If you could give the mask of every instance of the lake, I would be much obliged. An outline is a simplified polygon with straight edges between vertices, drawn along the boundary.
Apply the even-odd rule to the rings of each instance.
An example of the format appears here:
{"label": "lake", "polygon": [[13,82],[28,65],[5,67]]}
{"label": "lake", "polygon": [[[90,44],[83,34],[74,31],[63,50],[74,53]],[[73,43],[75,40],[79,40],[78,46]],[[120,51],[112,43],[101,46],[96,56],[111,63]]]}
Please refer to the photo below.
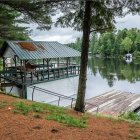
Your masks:
{"label": "lake", "polygon": [[[86,99],[92,98],[93,97],[104,93],[110,91],[114,89],[117,90],[125,91],[140,94],[140,64],[138,60],[132,61],[131,63],[127,63],[125,60],[119,59],[115,59],[93,58],[89,58],[87,72],[87,82],[86,95]],[[79,77],[71,77],[73,78],[68,78],[39,84],[35,85],[41,88],[44,88],[51,91],[62,94],[63,95],[74,97],[76,98],[76,96],[78,85],[78,81]],[[58,98],[53,96],[48,96],[44,93],[38,93],[38,91],[35,91],[35,95],[34,100],[44,102],[48,102],[53,104],[57,104]],[[28,94],[28,99],[31,99],[31,95],[32,89],[29,89],[30,92]],[[64,102],[69,102],[63,100],[63,101],[62,105]]]}
{"label": "lake", "polygon": [[[92,57],[94,58],[89,58],[87,72],[87,82],[86,95],[86,99],[88,99],[98,95],[100,95],[106,92],[113,90],[113,89],[118,90],[136,93],[140,94],[140,65],[139,60],[134,60],[130,63],[128,63],[124,60],[120,59],[114,59],[96,58]],[[52,91],[63,95],[70,96],[76,98],[77,89],[78,87],[78,81],[79,77],[77,76],[78,77],[73,77],[54,81],[43,83],[37,84],[38,87]],[[51,103],[52,104],[57,104],[58,102],[58,97],[55,97],[42,92],[41,94],[39,91],[35,91],[34,95],[34,99],[35,101]],[[31,95],[33,89],[29,88],[28,89],[28,93],[27,98],[31,100],[32,96]],[[64,105],[70,104],[71,101],[65,101],[61,99],[61,104]],[[10,90],[9,88],[7,91]],[[12,91],[15,93],[17,92]]]}
{"label": "lake", "polygon": [[124,60],[118,59],[106,59],[96,58],[93,58],[89,59],[88,67],[87,79],[87,98],[90,98],[91,96],[95,96],[100,94],[101,93],[112,90],[113,89],[130,92],[135,93],[140,93],[140,64],[138,60],[135,60],[130,63],[128,63]]}

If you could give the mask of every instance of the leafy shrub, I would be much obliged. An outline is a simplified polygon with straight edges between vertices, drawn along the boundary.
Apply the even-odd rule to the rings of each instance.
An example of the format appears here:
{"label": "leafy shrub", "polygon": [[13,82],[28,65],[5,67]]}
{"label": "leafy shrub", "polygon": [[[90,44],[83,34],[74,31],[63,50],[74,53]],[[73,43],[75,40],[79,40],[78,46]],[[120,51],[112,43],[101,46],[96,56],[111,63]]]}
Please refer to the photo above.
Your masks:
{"label": "leafy shrub", "polygon": [[128,113],[124,113],[120,115],[120,117],[127,120],[140,121],[140,115],[133,112],[126,112]]}

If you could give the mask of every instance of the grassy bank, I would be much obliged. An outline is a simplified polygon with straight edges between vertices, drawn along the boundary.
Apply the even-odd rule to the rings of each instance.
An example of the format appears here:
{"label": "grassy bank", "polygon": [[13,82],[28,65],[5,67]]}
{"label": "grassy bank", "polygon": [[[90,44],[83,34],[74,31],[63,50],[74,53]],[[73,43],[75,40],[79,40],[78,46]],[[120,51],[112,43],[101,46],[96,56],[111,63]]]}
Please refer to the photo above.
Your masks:
{"label": "grassy bank", "polygon": [[0,121],[1,127],[0,131],[0,135],[1,139],[7,140],[18,139],[24,139],[29,140],[33,139],[40,140],[51,140],[55,139],[60,140],[74,139],[81,140],[81,138],[85,140],[94,140],[92,139],[100,140],[104,140],[102,139],[109,140],[115,139],[117,140],[140,139],[140,124],[133,119],[134,121],[123,121],[127,119],[128,120],[132,117],[127,117],[115,118],[108,116],[104,116],[100,114],[93,115],[89,114],[84,114],[68,109],[61,107],[54,106],[42,103],[33,102],[1,94],[0,93],[0,114],[1,112]]}
{"label": "grassy bank", "polygon": [[78,118],[79,117],[75,117],[71,115],[70,116],[69,110],[65,109],[67,108],[59,107],[42,103],[33,102],[21,101],[20,101],[9,103],[5,101],[0,101],[0,109],[7,107],[12,113],[16,114],[20,114],[28,116],[29,115],[35,118],[37,118],[49,120],[54,120],[58,122],[63,123],[69,126],[72,126],[81,128],[85,128],[86,126],[86,116],[84,115]]}

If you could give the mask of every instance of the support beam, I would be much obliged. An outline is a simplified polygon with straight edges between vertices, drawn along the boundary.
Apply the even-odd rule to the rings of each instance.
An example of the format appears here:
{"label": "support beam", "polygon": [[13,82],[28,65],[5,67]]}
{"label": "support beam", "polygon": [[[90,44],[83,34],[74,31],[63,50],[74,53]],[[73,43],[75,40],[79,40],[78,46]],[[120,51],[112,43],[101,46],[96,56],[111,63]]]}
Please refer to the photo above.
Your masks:
{"label": "support beam", "polygon": [[31,72],[31,83],[33,83],[33,72]]}
{"label": "support beam", "polygon": [[43,82],[44,80],[44,74],[45,64],[45,60],[43,58],[43,67],[42,78]]}
{"label": "support beam", "polygon": [[23,60],[23,66],[24,76],[22,88],[22,97],[26,99],[27,99],[27,85],[26,81],[27,83],[26,74],[26,62],[27,61]]}
{"label": "support beam", "polygon": [[1,58],[3,59],[3,71],[5,71],[5,57]]}
{"label": "support beam", "polygon": [[59,67],[60,63],[60,59],[58,57],[57,61],[58,73],[58,79],[60,76],[60,72]]}
{"label": "support beam", "polygon": [[[5,70],[6,72],[5,65],[5,57],[1,58],[3,59],[3,65],[4,77],[6,76]],[[5,78],[3,82],[5,83]]]}
{"label": "support beam", "polygon": [[15,74],[16,80],[18,80],[17,73],[17,56],[15,54],[14,59],[15,71],[16,71]]}
{"label": "support beam", "polygon": [[47,59],[47,63],[48,75],[48,81],[50,79],[49,66],[49,59]]}
{"label": "support beam", "polygon": [[69,62],[69,58],[67,56],[66,61],[67,71],[67,75],[68,77],[68,72],[69,68],[68,70]]}
{"label": "support beam", "polygon": [[27,85],[25,84],[23,84],[22,89],[22,97],[25,99],[27,99]]}

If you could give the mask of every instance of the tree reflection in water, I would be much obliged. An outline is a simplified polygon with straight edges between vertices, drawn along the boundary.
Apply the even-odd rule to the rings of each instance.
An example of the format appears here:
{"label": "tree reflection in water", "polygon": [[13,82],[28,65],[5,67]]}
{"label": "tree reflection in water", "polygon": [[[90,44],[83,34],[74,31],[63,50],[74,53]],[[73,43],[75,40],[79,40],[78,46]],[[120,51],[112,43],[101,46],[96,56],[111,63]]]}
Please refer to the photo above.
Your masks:
{"label": "tree reflection in water", "polygon": [[139,60],[135,60],[130,63],[124,62],[126,61],[122,59],[112,58],[97,58],[93,57],[89,59],[88,67],[92,70],[93,75],[96,76],[98,72],[104,80],[105,79],[106,79],[110,88],[111,87],[114,85],[115,81],[129,81],[130,83],[134,83],[138,81],[140,81],[140,62]]}

